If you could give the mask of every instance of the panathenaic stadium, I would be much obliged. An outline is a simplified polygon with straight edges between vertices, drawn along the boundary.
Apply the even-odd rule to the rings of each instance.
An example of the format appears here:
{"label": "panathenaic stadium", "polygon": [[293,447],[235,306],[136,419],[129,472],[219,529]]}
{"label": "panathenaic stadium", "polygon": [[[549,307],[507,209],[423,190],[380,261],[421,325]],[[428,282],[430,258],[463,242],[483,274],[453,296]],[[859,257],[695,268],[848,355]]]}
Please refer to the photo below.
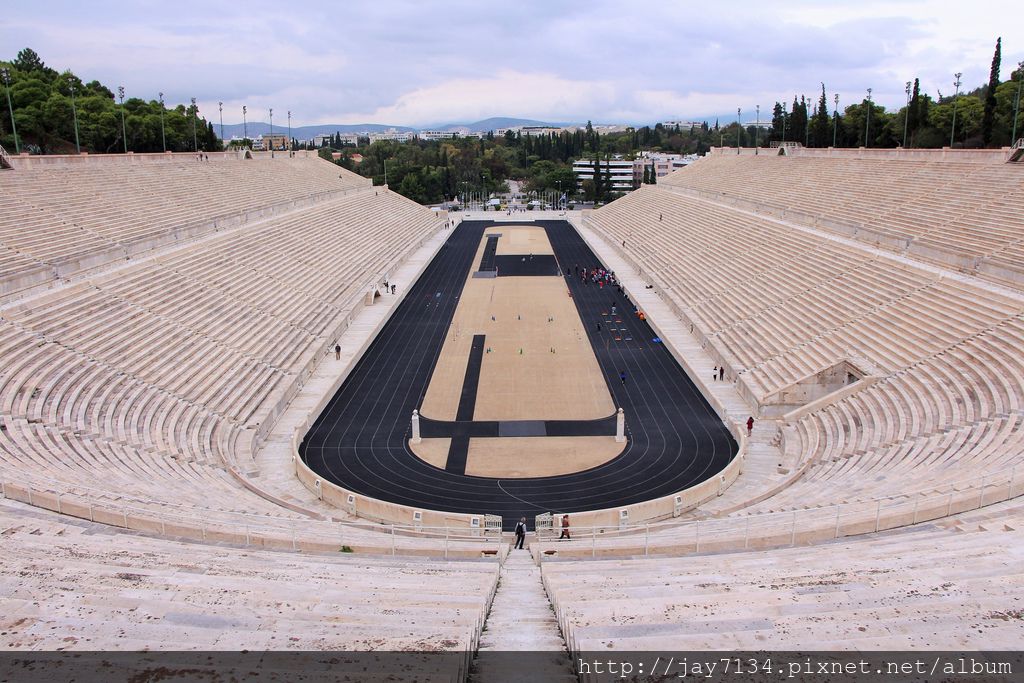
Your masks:
{"label": "panathenaic stadium", "polygon": [[[721,150],[594,211],[454,214],[430,210],[306,152],[271,157],[257,152],[60,157],[4,157],[0,174],[0,648],[30,651],[408,651],[447,654],[433,665],[445,680],[504,680],[487,652],[540,652],[542,670],[588,681],[583,652],[803,650],[1020,650],[1024,635],[1024,165],[1011,150],[816,150]],[[525,548],[515,549],[514,527],[525,517]]]}

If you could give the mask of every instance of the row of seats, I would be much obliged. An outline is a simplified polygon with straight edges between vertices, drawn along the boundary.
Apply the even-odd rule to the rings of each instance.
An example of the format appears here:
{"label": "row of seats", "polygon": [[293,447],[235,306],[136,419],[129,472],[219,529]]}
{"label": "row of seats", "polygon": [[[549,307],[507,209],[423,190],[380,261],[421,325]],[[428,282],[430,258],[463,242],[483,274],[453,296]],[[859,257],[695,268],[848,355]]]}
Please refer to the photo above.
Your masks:
{"label": "row of seats", "polygon": [[[915,256],[972,269],[982,261],[1024,274],[1020,268],[1024,221],[1018,208],[1024,199],[1024,165],[1007,163],[998,158],[983,162],[972,161],[764,155],[751,157],[714,154],[664,179],[663,185],[727,201],[738,200],[762,213],[785,214],[788,220],[809,221],[822,228],[839,230],[885,247],[899,249]],[[1007,282],[1020,289],[1020,276]],[[985,268],[976,272],[989,276]]]}
{"label": "row of seats", "polygon": [[[0,310],[0,457],[0,472],[101,504],[130,507],[133,514],[174,514],[211,523],[281,526],[285,542],[303,516],[247,490],[228,471],[233,464],[244,470],[265,429],[374,284],[418,244],[440,228],[440,219],[428,210],[392,192],[370,189],[326,198],[312,206],[179,248]],[[230,164],[196,164],[203,169],[232,168]],[[393,540],[377,538],[375,544],[391,547]],[[360,539],[371,539],[358,530],[350,530]],[[287,160],[274,168],[292,168]]]}
{"label": "row of seats", "polygon": [[1014,649],[1024,635],[1020,614],[1024,604],[1023,544],[1024,510],[1019,503],[1004,503],[988,509],[912,530],[860,536],[829,545],[672,558],[607,560],[545,561],[542,565],[544,582],[572,653],[614,650],[684,652],[730,649],[743,651],[804,650],[812,642],[815,650],[945,650]]}
{"label": "row of seats", "polygon": [[254,553],[246,549],[178,541],[110,531],[100,525],[61,518],[0,499],[0,535],[4,540],[4,552],[0,556],[0,591],[4,595],[3,648],[27,650],[196,650],[307,650],[474,651],[497,586],[498,562],[452,562],[266,551]]}
{"label": "row of seats", "polygon": [[[719,202],[658,187],[644,187],[590,215],[587,223],[617,245],[704,341],[709,352],[725,364],[741,393],[765,408],[800,381],[847,359],[870,374],[857,391],[790,421],[785,447],[797,460],[786,464],[798,479],[780,491],[734,514],[788,512],[921,493],[926,496],[968,486],[986,476],[1003,477],[1016,466],[1024,466],[1023,411],[1024,361],[1018,352],[1024,342],[1024,298],[894,259]],[[638,544],[618,538],[604,542],[610,550]]]}
{"label": "row of seats", "polygon": [[198,163],[192,155],[183,155],[170,162],[146,164],[64,165],[3,171],[0,182],[0,293],[13,293],[46,279],[72,276],[76,271],[94,268],[168,244],[181,243],[232,223],[248,212],[369,188],[368,180],[316,158],[293,158],[245,160],[229,159]]}

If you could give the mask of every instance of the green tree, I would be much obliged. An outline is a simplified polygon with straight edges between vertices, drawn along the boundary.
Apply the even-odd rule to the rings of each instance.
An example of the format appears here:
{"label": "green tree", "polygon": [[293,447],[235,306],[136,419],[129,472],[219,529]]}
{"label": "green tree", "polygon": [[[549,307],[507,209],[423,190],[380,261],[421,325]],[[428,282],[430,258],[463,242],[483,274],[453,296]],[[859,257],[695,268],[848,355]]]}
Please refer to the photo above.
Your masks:
{"label": "green tree", "polygon": [[990,74],[985,93],[981,130],[983,144],[987,147],[991,145],[993,137],[993,132],[997,102],[996,92],[999,85],[999,75],[1001,63],[1001,36],[997,41],[990,68]]}

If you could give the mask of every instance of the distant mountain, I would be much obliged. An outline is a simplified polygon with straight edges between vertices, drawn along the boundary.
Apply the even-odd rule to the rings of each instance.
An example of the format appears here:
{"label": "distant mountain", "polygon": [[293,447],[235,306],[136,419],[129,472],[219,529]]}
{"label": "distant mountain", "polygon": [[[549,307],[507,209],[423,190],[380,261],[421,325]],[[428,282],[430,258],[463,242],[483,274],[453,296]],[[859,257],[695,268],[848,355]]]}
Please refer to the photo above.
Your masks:
{"label": "distant mountain", "polygon": [[492,117],[483,120],[471,123],[457,123],[441,125],[434,129],[448,131],[460,129],[467,129],[472,132],[485,132],[505,128],[528,126],[544,126],[561,127],[568,124],[558,123],[550,123],[536,120],[506,117]]}
{"label": "distant mountain", "polygon": [[[506,117],[493,117],[471,123],[454,123],[416,128],[405,126],[369,123],[361,124],[325,124],[291,127],[292,138],[306,140],[321,135],[385,132],[391,130],[402,132],[415,132],[422,130],[485,132],[504,128],[528,126],[544,126],[561,127],[569,124],[544,122],[536,120]],[[270,123],[261,121],[252,121],[245,124],[224,124],[223,129],[224,138],[241,137],[246,133],[250,138],[270,134]],[[283,122],[275,120],[273,130],[276,134],[287,134],[287,118]],[[222,133],[219,123],[213,120],[214,131],[218,136]]]}

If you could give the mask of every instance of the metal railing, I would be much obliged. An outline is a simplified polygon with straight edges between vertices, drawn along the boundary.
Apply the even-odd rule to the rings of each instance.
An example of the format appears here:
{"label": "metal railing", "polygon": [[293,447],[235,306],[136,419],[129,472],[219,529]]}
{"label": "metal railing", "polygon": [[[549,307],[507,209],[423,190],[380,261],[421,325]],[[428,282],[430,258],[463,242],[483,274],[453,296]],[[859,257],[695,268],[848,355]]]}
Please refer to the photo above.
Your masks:
{"label": "metal railing", "polygon": [[627,555],[685,555],[717,551],[787,547],[882,531],[948,517],[1015,498],[1024,494],[1024,474],[1018,475],[1014,466],[1006,473],[990,473],[964,481],[898,495],[826,506],[679,522],[648,523],[637,525],[571,527],[572,541],[556,541],[560,529],[554,528],[539,534],[536,556],[539,562],[559,555],[596,557],[602,554]]}

